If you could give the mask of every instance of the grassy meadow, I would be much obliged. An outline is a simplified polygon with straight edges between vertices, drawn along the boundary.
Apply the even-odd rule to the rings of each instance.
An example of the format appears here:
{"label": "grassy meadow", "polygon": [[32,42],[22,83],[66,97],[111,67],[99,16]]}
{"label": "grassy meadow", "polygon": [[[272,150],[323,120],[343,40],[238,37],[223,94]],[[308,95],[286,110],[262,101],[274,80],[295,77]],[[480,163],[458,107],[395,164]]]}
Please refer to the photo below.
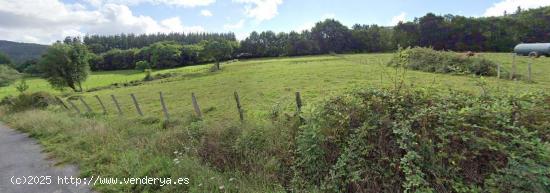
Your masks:
{"label": "grassy meadow", "polygon": [[[127,177],[159,176],[168,177],[190,177],[191,185],[181,186],[99,185],[94,188],[101,192],[286,192],[280,182],[289,182],[279,176],[291,177],[283,167],[285,162],[275,158],[281,155],[288,158],[282,150],[290,150],[288,127],[269,121],[273,114],[284,112],[291,114],[295,108],[294,97],[296,91],[300,91],[305,108],[304,114],[319,101],[352,89],[369,87],[380,88],[393,87],[402,79],[407,86],[416,88],[433,89],[443,92],[450,89],[476,94],[483,91],[506,95],[532,91],[550,91],[550,58],[537,58],[532,66],[534,83],[486,77],[482,78],[469,75],[447,75],[397,69],[386,66],[393,54],[352,54],[244,60],[223,64],[220,72],[208,72],[211,64],[157,71],[153,74],[175,73],[175,75],[134,86],[106,87],[114,83],[123,83],[143,79],[145,73],[133,71],[93,72],[84,85],[85,90],[92,89],[96,91],[77,94],[53,91],[45,81],[37,78],[28,80],[30,91],[48,91],[58,94],[65,99],[78,94],[85,99],[96,113],[79,116],[59,108],[52,111],[34,110],[13,114],[0,114],[10,126],[24,131],[39,139],[46,149],[63,162],[79,164],[82,176]],[[225,164],[231,154],[218,147],[232,147],[241,150],[258,144],[267,147],[266,151],[244,151],[239,153],[258,164],[241,161],[238,166],[226,168],[216,166]],[[504,70],[511,70],[511,54],[484,53],[482,57],[501,63]],[[163,92],[173,125],[168,127],[161,121],[163,116],[158,93]],[[234,90],[239,93],[245,113],[245,123],[240,124],[233,94]],[[194,118],[191,97],[192,91],[196,95],[204,116],[202,122]],[[529,58],[517,57],[518,74],[526,76]],[[132,92],[137,98],[146,117],[138,117],[130,97]],[[115,95],[121,104],[124,115],[122,119],[117,113],[109,95]],[[14,85],[0,90],[0,96],[17,95]],[[109,112],[107,116],[101,115],[101,108],[94,95],[101,97]],[[205,141],[198,136],[206,136],[220,141]],[[86,109],[79,101],[74,101],[82,111]],[[209,162],[203,161],[201,157],[210,158]],[[315,188],[308,192],[317,192]]]}
{"label": "grassy meadow", "polygon": [[[170,113],[174,116],[184,116],[192,113],[191,92],[195,93],[202,108],[208,120],[220,121],[235,120],[237,115],[233,95],[234,90],[239,92],[247,117],[267,117],[272,110],[274,106],[293,108],[295,91],[300,91],[305,104],[327,96],[357,87],[389,87],[394,86],[397,80],[403,78],[405,84],[409,85],[442,89],[457,89],[467,92],[478,93],[482,90],[479,85],[481,78],[468,75],[453,75],[397,70],[386,66],[393,54],[357,54],[353,55],[317,56],[275,59],[247,60],[223,65],[223,71],[212,73],[208,72],[209,65],[189,67],[154,72],[158,73],[177,72],[176,76],[146,83],[142,85],[111,89],[105,89],[94,92],[89,92],[82,94],[95,111],[101,110],[98,102],[92,97],[98,94],[108,105],[108,110],[114,115],[115,110],[109,95],[116,95],[121,105],[123,110],[127,116],[137,116],[136,112],[129,94],[134,93],[146,115],[162,117],[159,99],[159,91],[163,92]],[[550,89],[550,58],[538,58],[532,67],[534,84],[523,81],[500,80],[495,77],[485,77],[486,87],[494,92],[511,94],[529,91]],[[104,72],[92,75],[85,84],[85,88],[108,85],[112,83],[143,79],[144,74],[138,72],[124,71],[120,72]],[[483,56],[503,65],[503,70],[511,71],[512,59],[511,54],[483,54]],[[517,57],[517,72],[526,78],[529,58]],[[84,110],[84,105],[79,107]]]}

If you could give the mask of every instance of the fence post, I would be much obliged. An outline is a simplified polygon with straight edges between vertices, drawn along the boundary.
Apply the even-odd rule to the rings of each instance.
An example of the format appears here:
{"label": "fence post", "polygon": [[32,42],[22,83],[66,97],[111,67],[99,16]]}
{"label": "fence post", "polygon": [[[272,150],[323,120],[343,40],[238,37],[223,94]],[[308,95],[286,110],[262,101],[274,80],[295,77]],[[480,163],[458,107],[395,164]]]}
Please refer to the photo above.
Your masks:
{"label": "fence post", "polygon": [[160,100],[163,110],[166,121],[170,120],[169,119],[169,114],[164,100],[162,91],[159,92],[160,98]]}
{"label": "fence post", "polygon": [[132,92],[130,95],[133,101],[136,108],[136,110],[140,116],[143,116],[143,114],[141,110],[137,100],[134,94]]}
{"label": "fence post", "polygon": [[512,56],[513,56],[512,65],[512,72],[510,74],[510,80],[513,80],[515,76],[516,72],[516,58],[517,54],[513,53]]}
{"label": "fence post", "polygon": [[69,110],[69,109],[63,101],[63,100],[56,96],[57,97],[55,97],[58,102],[67,110]]}
{"label": "fence post", "polygon": [[297,92],[295,93],[296,97],[297,113],[298,114],[300,114],[301,113],[302,103],[300,92]]}
{"label": "fence post", "polygon": [[196,114],[199,118],[202,118],[202,114],[198,103],[196,97],[194,93],[192,93],[192,101],[194,109],[194,110]]}
{"label": "fence post", "polygon": [[119,114],[120,115],[124,114],[123,113],[115,96],[113,95],[111,95],[111,97],[116,107]]}
{"label": "fence post", "polygon": [[79,97],[80,100],[84,105],[89,113],[92,113],[92,110],[88,104],[84,101],[83,97]]}
{"label": "fence post", "polygon": [[106,107],[105,107],[103,102],[102,101],[99,97],[100,96],[95,95],[96,100],[97,99],[101,106],[104,113],[104,114],[108,114],[107,113]]}
{"label": "fence post", "polygon": [[497,78],[500,79],[501,77],[501,67],[500,63],[497,63]]}
{"label": "fence post", "polygon": [[532,66],[535,60],[535,57],[531,57],[531,60],[528,65],[528,81],[531,82],[532,82]]}
{"label": "fence post", "polygon": [[237,104],[237,108],[239,115],[241,123],[243,120],[244,122],[244,117],[242,107],[240,101],[239,95],[238,94],[236,90],[234,93],[234,96]]}
{"label": "fence post", "polygon": [[67,101],[75,110],[79,115],[81,112],[79,108],[70,100],[67,100]]}

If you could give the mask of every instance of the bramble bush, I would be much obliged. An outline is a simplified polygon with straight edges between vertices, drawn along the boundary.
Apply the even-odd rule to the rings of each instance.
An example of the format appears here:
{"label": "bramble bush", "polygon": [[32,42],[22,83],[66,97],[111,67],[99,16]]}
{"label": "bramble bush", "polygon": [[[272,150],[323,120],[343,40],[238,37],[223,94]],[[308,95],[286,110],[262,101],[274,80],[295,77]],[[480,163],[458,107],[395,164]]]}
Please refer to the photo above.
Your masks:
{"label": "bramble bush", "polygon": [[0,103],[0,105],[6,105],[9,111],[18,112],[33,109],[44,109],[51,105],[57,105],[58,103],[54,96],[46,92],[27,93],[21,92],[17,97],[9,96],[4,97]]}
{"label": "bramble bush", "polygon": [[[497,64],[479,56],[469,56],[453,52],[443,51],[437,51],[430,48],[415,47],[415,48],[398,49],[388,66],[399,67],[404,67],[408,69],[430,72],[440,73],[461,74],[470,74],[486,76],[497,76]],[[501,69],[501,73],[505,78],[507,73]]]}
{"label": "bramble bush", "polygon": [[540,93],[532,93],[515,96],[493,96],[489,94],[479,96],[453,91],[449,94],[441,94],[437,92],[421,90],[407,90],[403,91],[367,89],[353,92],[330,99],[314,110],[310,118],[296,139],[295,158],[293,166],[294,174],[291,187],[297,192],[310,191],[312,187],[326,192],[550,192],[550,146],[549,142],[550,126],[550,96]]}

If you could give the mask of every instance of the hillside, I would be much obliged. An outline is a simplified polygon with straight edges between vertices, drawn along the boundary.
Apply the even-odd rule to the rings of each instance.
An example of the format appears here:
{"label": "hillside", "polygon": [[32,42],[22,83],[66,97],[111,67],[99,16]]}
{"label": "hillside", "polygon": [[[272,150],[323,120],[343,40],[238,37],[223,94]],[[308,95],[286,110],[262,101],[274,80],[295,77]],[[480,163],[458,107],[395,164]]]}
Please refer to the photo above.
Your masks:
{"label": "hillside", "polygon": [[30,43],[22,43],[3,40],[0,40],[0,52],[7,54],[13,62],[17,63],[21,63],[27,60],[32,59],[37,59],[44,53],[48,46],[47,45],[43,45]]}

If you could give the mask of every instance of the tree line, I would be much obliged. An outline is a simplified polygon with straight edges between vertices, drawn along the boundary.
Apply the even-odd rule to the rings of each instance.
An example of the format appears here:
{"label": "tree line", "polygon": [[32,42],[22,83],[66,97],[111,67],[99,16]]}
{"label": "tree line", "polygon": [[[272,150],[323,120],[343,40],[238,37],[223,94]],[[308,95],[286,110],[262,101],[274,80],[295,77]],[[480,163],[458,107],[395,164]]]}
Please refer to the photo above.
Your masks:
{"label": "tree line", "polygon": [[[272,31],[252,32],[248,37],[241,41],[237,41],[233,33],[168,33],[149,34],[89,35],[85,36],[81,39],[68,37],[62,42],[68,43],[80,40],[92,54],[90,58],[90,67],[93,71],[132,69],[136,68],[136,63],[142,61],[147,62],[152,69],[170,68],[203,63],[215,61],[207,53],[211,51],[205,48],[210,43],[221,43],[230,49],[232,53],[223,59],[234,58],[249,58],[312,55],[318,54],[341,53],[390,52],[400,47],[432,47],[436,50],[510,52],[516,44],[523,42],[550,42],[550,6],[524,11],[520,8],[514,13],[498,17],[483,17],[479,18],[450,15],[437,15],[429,13],[424,16],[409,22],[401,22],[392,27],[356,24],[350,28],[335,19],[329,19],[319,22],[313,28],[299,32],[284,32],[276,33]],[[16,70],[37,73],[37,68],[33,67],[36,61],[29,61],[16,66]]]}
{"label": "tree line", "polygon": [[[186,45],[193,44],[197,44],[204,40],[229,41],[236,41],[235,35],[232,33],[187,33],[189,34],[181,33],[159,33],[155,34],[142,34],[138,35],[134,34],[101,35],[87,35],[83,37],[83,43],[88,47],[90,51],[96,54],[100,54],[113,49],[119,49],[123,50],[135,48],[142,48],[161,41],[171,41]],[[70,36],[65,39],[72,39]]]}
{"label": "tree line", "polygon": [[356,24],[349,28],[338,21],[333,19],[328,19],[317,23],[312,29],[301,32],[275,33],[271,31],[261,32],[252,32],[249,37],[240,42],[240,53],[249,57],[264,57],[305,55],[318,54],[341,53],[385,52],[394,51],[400,47],[431,47],[437,50],[488,52],[511,52],[517,43],[550,42],[550,7],[546,7],[524,11],[519,6],[517,11],[512,14],[504,13],[504,16],[496,17],[484,17],[478,18],[453,15],[436,15],[430,12],[424,16],[409,22],[401,22],[393,27],[386,27],[375,25],[366,25]]}

